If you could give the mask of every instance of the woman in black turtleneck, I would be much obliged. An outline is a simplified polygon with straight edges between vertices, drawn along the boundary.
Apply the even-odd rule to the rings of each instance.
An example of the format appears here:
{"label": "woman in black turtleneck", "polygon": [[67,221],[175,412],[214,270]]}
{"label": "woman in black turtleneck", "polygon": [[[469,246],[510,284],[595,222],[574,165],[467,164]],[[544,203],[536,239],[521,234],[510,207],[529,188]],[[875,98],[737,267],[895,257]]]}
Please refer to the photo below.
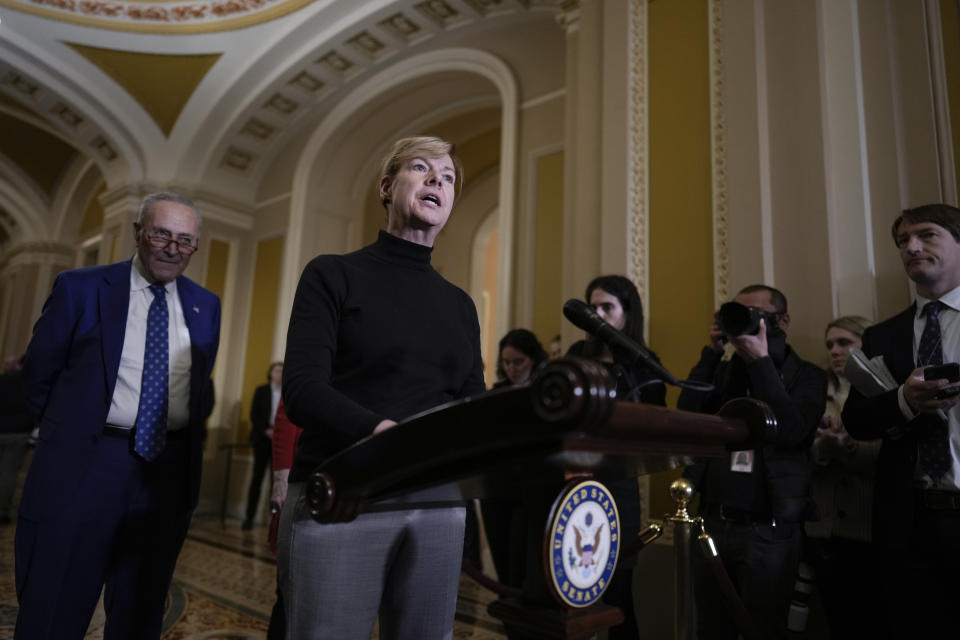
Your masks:
{"label": "woman in black turtleneck", "polygon": [[[606,344],[591,335],[588,339],[572,344],[566,356],[594,359],[602,363],[615,378],[618,399],[665,406],[665,386],[656,373],[640,364],[632,365],[618,353],[612,352]],[[643,310],[638,291],[630,280],[620,275],[608,275],[595,278],[586,289],[586,300],[606,323],[619,330],[641,346],[645,346],[643,335]],[[604,602],[619,607],[624,613],[624,622],[608,631],[609,640],[631,640],[639,637],[632,594],[632,574],[636,561],[632,556],[619,562],[612,580],[603,597]],[[607,480],[599,478],[607,484],[617,504],[621,519],[621,529],[627,541],[637,536],[642,523],[637,478]]]}
{"label": "woman in black turtleneck", "polygon": [[448,219],[462,172],[451,144],[436,138],[417,137],[398,140],[385,159],[378,187],[389,224],[375,243],[351,254],[318,256],[305,267],[296,293],[287,338],[283,390],[288,417],[303,430],[291,473],[288,497],[281,516],[279,568],[290,638],[369,638],[379,613],[381,638],[438,638],[451,637],[458,584],[465,512],[462,501],[447,489],[427,489],[369,506],[351,523],[319,524],[311,519],[302,492],[309,473],[322,461],[367,436],[394,427],[398,421],[451,400],[484,392],[478,321],[475,308],[467,294],[442,278],[429,263],[434,240]]}

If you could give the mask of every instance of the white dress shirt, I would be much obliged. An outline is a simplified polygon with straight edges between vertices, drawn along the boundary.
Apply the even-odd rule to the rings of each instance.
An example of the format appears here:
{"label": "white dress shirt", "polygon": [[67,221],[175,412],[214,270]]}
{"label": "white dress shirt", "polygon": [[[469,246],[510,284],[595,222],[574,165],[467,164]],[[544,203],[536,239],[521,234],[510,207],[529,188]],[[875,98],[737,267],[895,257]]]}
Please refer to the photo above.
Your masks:
{"label": "white dress shirt", "polygon": [[[149,287],[151,283],[143,274],[143,267],[139,257],[135,255],[131,271],[129,304],[121,358],[107,423],[118,427],[131,428],[135,426],[139,405],[145,350],[147,315],[154,296]],[[169,386],[167,428],[172,431],[186,427],[189,420],[189,407],[191,356],[191,343],[175,281],[165,284],[169,321],[168,337],[169,353]]]}
{"label": "white dress shirt", "polygon": [[274,386],[271,382],[271,409],[269,417],[269,426],[273,428],[277,411],[281,398],[281,394],[282,388],[279,386]]}

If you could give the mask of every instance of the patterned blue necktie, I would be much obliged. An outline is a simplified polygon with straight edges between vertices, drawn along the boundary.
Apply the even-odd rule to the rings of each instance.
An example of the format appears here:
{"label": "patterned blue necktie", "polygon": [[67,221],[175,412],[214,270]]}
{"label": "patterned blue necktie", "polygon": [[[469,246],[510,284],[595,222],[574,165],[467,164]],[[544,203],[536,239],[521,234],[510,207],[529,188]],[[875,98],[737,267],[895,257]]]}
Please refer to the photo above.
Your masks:
{"label": "patterned blue necktie", "polygon": [[[918,452],[920,469],[937,483],[951,467],[951,458],[947,425],[939,420],[935,420],[937,424],[918,437]],[[918,348],[918,365],[938,365],[943,364],[942,337],[938,314],[946,305],[939,301],[931,301],[924,306],[923,313],[927,318]]]}
{"label": "patterned blue necktie", "polygon": [[168,400],[169,357],[168,348],[168,310],[165,298],[165,288],[159,284],[154,284],[149,287],[154,296],[148,311],[145,349],[139,408],[137,418],[134,451],[148,461],[154,460],[164,450],[166,439]]}

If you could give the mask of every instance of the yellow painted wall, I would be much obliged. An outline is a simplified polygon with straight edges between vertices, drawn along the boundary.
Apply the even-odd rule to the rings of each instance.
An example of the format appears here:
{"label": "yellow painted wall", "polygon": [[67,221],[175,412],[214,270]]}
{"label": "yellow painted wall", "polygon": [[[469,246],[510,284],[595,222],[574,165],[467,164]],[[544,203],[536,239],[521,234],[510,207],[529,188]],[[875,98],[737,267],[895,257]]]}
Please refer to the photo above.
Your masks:
{"label": "yellow painted wall", "polygon": [[943,35],[943,44],[948,95],[949,99],[954,165],[957,192],[960,193],[960,10],[956,0],[940,0],[941,20]]}
{"label": "yellow painted wall", "polygon": [[473,137],[457,145],[456,153],[464,167],[464,176],[466,180],[498,165],[500,160],[500,145],[501,131],[499,127]]}
{"label": "yellow painted wall", "polygon": [[102,194],[106,191],[106,184],[103,184],[92,197],[85,208],[78,232],[79,237],[80,236],[100,230],[103,223],[104,211],[99,199]]}
{"label": "yellow painted wall", "polygon": [[249,415],[254,392],[257,387],[267,382],[267,370],[271,361],[272,339],[278,300],[279,278],[283,253],[283,236],[260,241],[257,246],[247,337],[238,432],[236,436],[238,442],[246,442],[250,431]]}
{"label": "yellow painted wall", "polygon": [[562,257],[563,235],[563,182],[564,160],[562,151],[540,157],[536,164],[535,244],[533,325],[531,329],[536,333],[544,347],[548,349],[549,341],[561,330],[561,317],[558,311],[562,306]]}
{"label": "yellow painted wall", "polygon": [[221,300],[221,306],[225,306],[224,294],[225,294],[227,271],[230,249],[229,243],[219,240],[210,240],[208,252],[206,273],[205,288],[217,295]]}
{"label": "yellow painted wall", "polygon": [[[214,239],[210,242],[207,254],[206,279],[204,285],[207,289],[217,295],[221,301],[221,309],[227,308],[224,296],[226,285],[227,269],[229,258],[230,245],[226,242]],[[216,362],[213,369],[216,370]]]}
{"label": "yellow painted wall", "polygon": [[[649,81],[650,251],[649,255],[650,307],[647,312],[651,345],[669,369],[679,378],[685,377],[706,341],[710,315],[713,310],[713,241],[712,230],[708,18],[707,3],[700,0],[671,0],[648,3],[649,55]],[[678,473],[656,474],[651,480],[650,518],[674,510],[666,488]],[[678,391],[670,389],[668,404],[675,407]]]}

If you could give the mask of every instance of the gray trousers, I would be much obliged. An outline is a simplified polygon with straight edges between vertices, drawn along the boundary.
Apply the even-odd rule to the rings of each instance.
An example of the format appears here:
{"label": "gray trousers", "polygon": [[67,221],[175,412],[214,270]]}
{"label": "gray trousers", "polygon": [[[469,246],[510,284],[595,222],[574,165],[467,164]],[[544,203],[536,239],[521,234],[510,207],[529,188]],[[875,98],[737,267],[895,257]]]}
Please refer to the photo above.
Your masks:
{"label": "gray trousers", "polygon": [[369,640],[378,616],[380,620],[379,637],[383,640],[447,640],[452,638],[464,533],[465,511],[463,507],[400,510],[365,513],[349,523],[320,524],[311,519],[303,494],[304,483],[291,483],[280,520],[278,570],[286,611],[288,640]]}

